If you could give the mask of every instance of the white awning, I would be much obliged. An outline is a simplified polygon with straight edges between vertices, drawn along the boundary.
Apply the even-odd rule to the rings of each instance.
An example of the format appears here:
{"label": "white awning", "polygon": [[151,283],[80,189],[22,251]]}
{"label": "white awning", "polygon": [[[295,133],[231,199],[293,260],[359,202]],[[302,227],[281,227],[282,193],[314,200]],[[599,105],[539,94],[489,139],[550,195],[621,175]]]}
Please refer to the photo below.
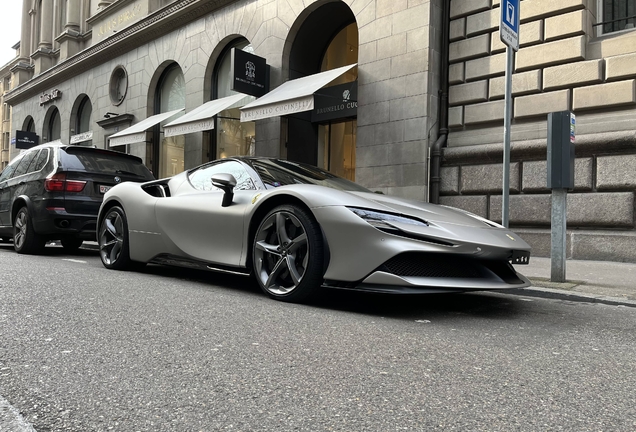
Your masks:
{"label": "white awning", "polygon": [[348,71],[358,64],[353,64],[347,66],[292,80],[286,82],[281,85],[260,98],[244,106],[241,110],[241,121],[244,122],[313,110],[314,106],[314,93]]}
{"label": "white awning", "polygon": [[202,105],[188,113],[169,123],[164,126],[164,133],[166,137],[209,130],[214,128],[214,124],[213,117],[222,111],[230,107],[245,98],[250,98],[247,95],[240,93],[234,95],[210,101]]}
{"label": "white awning", "polygon": [[142,121],[131,126],[109,137],[109,147],[114,147],[114,146],[130,144],[146,141],[146,131],[156,125],[185,110],[183,109],[182,109],[172,111],[151,116]]}

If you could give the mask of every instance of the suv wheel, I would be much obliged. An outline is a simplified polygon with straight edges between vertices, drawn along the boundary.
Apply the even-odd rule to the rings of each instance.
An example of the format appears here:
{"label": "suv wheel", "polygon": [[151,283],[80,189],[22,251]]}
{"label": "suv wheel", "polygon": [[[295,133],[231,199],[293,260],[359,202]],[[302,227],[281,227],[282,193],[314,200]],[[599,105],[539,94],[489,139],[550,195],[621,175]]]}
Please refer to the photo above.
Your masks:
{"label": "suv wheel", "polygon": [[45,244],[45,239],[37,234],[35,233],[27,207],[22,207],[17,214],[14,221],[14,248],[18,254],[34,254],[41,251]]}

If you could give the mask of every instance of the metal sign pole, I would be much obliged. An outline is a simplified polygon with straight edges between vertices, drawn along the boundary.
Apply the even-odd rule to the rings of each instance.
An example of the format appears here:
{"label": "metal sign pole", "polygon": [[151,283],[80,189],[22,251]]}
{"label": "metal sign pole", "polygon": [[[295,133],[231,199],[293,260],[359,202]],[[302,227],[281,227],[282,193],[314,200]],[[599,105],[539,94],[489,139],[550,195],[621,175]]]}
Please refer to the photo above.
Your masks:
{"label": "metal sign pole", "polygon": [[512,86],[513,60],[513,51],[519,50],[519,38],[520,0],[501,0],[500,40],[507,46],[506,50],[505,93],[504,120],[503,178],[502,193],[502,225],[509,228],[509,193],[510,171],[510,135],[512,112],[511,90]]}
{"label": "metal sign pole", "polygon": [[507,57],[506,72],[505,94],[504,121],[504,143],[503,172],[502,217],[502,225],[507,228],[509,227],[509,191],[510,169],[510,134],[512,111],[511,91],[512,85],[513,53],[513,49],[507,45],[506,52]]}

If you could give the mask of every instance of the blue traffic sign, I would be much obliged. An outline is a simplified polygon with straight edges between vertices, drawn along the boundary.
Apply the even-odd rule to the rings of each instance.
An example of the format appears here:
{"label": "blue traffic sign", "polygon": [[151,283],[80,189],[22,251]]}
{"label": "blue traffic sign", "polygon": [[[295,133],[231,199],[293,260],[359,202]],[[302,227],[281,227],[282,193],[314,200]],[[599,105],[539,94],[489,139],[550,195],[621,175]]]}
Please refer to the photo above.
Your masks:
{"label": "blue traffic sign", "polygon": [[515,51],[519,49],[519,22],[520,16],[519,12],[520,6],[520,0],[501,0],[500,40],[503,42],[515,50]]}

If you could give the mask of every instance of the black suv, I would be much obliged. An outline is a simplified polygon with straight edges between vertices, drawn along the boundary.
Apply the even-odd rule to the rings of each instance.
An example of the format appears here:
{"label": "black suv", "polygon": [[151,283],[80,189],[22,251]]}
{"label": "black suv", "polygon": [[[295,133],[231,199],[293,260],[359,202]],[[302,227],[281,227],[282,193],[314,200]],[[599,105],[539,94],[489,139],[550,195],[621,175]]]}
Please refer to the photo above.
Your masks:
{"label": "black suv", "polygon": [[98,148],[53,144],[43,144],[23,152],[10,162],[0,175],[0,238],[5,241],[13,238],[15,251],[30,254],[39,252],[49,240],[60,240],[63,247],[72,250],[79,248],[85,240],[94,240],[96,236],[96,218],[105,192],[113,186],[124,181],[144,182],[155,179],[152,174],[143,164],[142,160],[134,156]]}

